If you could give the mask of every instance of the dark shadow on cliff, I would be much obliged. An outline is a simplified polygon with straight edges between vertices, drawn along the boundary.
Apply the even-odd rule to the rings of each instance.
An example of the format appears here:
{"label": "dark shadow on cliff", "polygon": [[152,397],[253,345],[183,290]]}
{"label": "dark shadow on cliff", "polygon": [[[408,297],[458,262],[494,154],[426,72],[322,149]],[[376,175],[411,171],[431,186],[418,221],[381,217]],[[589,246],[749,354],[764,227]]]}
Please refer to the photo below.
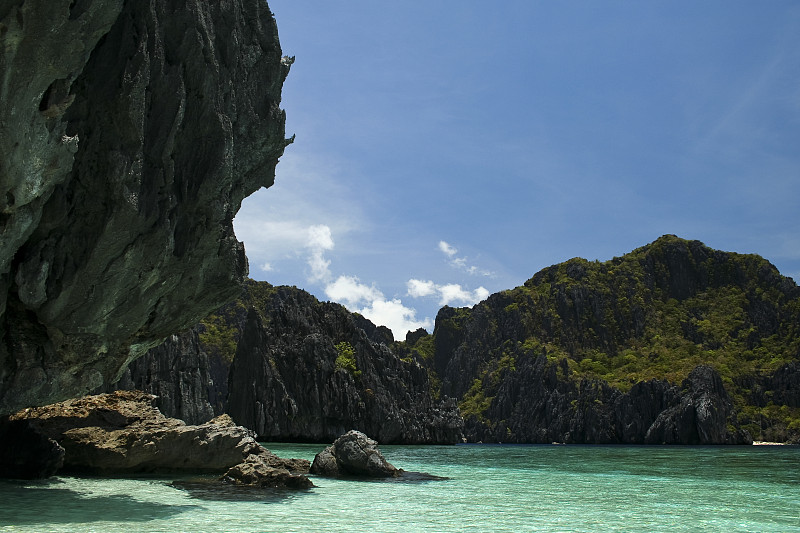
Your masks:
{"label": "dark shadow on cliff", "polygon": [[64,524],[108,521],[145,522],[172,517],[197,508],[195,505],[171,505],[160,503],[139,501],[123,495],[94,496],[70,489],[53,487],[63,482],[56,480],[48,480],[33,483],[9,480],[0,480],[0,500],[4,501],[0,509],[0,527],[59,523]]}

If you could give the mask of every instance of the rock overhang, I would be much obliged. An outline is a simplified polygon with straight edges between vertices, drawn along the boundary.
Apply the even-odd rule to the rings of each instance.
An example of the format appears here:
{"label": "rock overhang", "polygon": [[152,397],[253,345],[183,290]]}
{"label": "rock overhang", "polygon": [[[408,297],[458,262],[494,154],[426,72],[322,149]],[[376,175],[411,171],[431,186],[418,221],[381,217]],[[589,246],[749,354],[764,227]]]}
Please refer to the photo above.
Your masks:
{"label": "rock overhang", "polygon": [[3,75],[0,133],[0,324],[0,414],[82,394],[115,377],[132,360],[169,335],[190,326],[237,295],[247,271],[247,258],[233,231],[232,220],[246,195],[273,183],[275,166],[286,145],[284,112],[280,109],[281,88],[292,61],[282,57],[276,24],[266,2],[250,0],[235,3],[161,2],[146,9],[135,1],[30,1],[7,3],[0,11],[0,35],[5,51],[0,57]]}

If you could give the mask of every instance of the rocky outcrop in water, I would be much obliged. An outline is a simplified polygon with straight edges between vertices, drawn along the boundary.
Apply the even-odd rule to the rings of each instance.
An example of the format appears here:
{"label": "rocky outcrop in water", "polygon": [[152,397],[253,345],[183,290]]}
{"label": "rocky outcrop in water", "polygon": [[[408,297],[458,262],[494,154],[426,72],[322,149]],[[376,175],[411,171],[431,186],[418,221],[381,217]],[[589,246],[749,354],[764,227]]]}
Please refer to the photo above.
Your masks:
{"label": "rocky outcrop in water", "polygon": [[201,426],[188,426],[180,420],[165,418],[152,404],[153,396],[137,391],[119,391],[115,393],[81,398],[41,407],[26,409],[12,416],[12,420],[29,420],[39,432],[61,444],[65,450],[64,469],[68,471],[83,471],[103,473],[118,472],[141,472],[161,470],[220,471],[241,462],[257,445],[248,431],[223,418]]}
{"label": "rocky outcrop in water", "polygon": [[401,471],[389,463],[378,449],[376,441],[357,431],[352,430],[337,438],[333,444],[316,455],[311,467],[310,473],[327,477],[371,477],[375,478],[390,477],[397,477],[401,476]]}
{"label": "rocky outcrop in water", "polygon": [[252,429],[264,440],[330,442],[351,428],[373,435],[382,443],[452,443],[460,441],[463,422],[453,399],[437,399],[437,392],[426,369],[413,359],[401,359],[384,343],[391,334],[386,328],[377,328],[362,317],[351,314],[342,305],[320,302],[306,292],[290,287],[274,287],[264,293],[259,304],[248,312],[230,372],[228,412],[236,422]]}
{"label": "rocky outcrop in water", "polygon": [[698,444],[748,443],[754,438],[761,440],[791,440],[800,438],[800,419],[794,406],[798,389],[797,367],[800,355],[796,324],[800,323],[800,288],[761,257],[712,250],[701,243],[666,235],[653,243],[605,263],[575,259],[542,270],[520,287],[498,293],[470,309],[443,308],[435,320],[433,365],[442,383],[442,393],[459,398],[468,440],[495,442],[649,443]]}
{"label": "rocky outcrop in water", "polygon": [[644,442],[658,444],[752,444],[752,438],[741,429],[731,430],[727,423],[736,419],[731,419],[733,406],[718,373],[709,366],[697,366],[683,383],[679,403],[666,406],[646,432]]}
{"label": "rocky outcrop in water", "polygon": [[[166,473],[171,472],[223,472],[245,461],[248,465],[258,464],[263,474],[268,475],[266,468],[278,470],[307,471],[309,467],[308,461],[280,459],[254,441],[252,432],[233,423],[229,416],[223,415],[201,425],[187,425],[179,420],[165,417],[152,405],[154,396],[138,391],[118,391],[113,393],[75,399],[47,406],[26,409],[10,417],[10,423],[25,422],[43,438],[58,442],[63,448],[63,465],[58,471],[101,474],[126,474],[146,472]],[[274,472],[273,483],[282,478],[290,487],[299,488],[305,481],[286,478],[283,472]]]}
{"label": "rocky outcrop in water", "polygon": [[300,471],[289,469],[282,465],[276,465],[262,454],[251,454],[242,462],[232,467],[222,476],[221,481],[239,486],[262,488],[279,488],[308,489],[315,485],[302,473],[308,473],[309,468],[306,460],[305,468]]}
{"label": "rocky outcrop in water", "polygon": [[197,0],[144,3],[131,0],[12,0],[0,4],[0,242],[0,414],[77,396],[116,379],[126,365],[169,336],[199,322],[207,314],[238,295],[247,266],[243,248],[233,233],[232,220],[245,196],[273,182],[275,166],[287,143],[279,94],[292,60],[282,57],[275,22],[264,0],[205,2]]}

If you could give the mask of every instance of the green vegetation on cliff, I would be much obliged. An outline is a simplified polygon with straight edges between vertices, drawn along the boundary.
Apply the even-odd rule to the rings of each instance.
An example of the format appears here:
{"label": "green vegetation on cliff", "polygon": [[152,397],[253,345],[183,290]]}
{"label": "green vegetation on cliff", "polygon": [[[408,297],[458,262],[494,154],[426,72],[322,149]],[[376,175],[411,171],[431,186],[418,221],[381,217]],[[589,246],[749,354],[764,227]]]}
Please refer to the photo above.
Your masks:
{"label": "green vegetation on cliff", "polygon": [[229,364],[233,361],[248,308],[253,308],[262,316],[276,290],[271,284],[248,279],[245,283],[240,298],[218,310],[201,321],[199,339],[204,350],[209,354]]}
{"label": "green vegetation on cliff", "polygon": [[335,345],[335,348],[338,354],[335,363],[336,368],[345,370],[351,373],[356,378],[360,377],[362,373],[357,367],[355,356],[355,350],[349,342],[344,341]]}
{"label": "green vegetation on cliff", "polygon": [[[675,409],[692,394],[690,375],[699,367],[711,367],[718,375],[731,407],[724,407],[731,436],[744,429],[757,440],[800,440],[800,290],[790,278],[783,277],[769,262],[758,256],[716,251],[697,242],[667,236],[606,263],[576,258],[542,270],[520,287],[497,293],[472,308],[441,308],[433,336],[422,330],[408,334],[408,342],[396,342],[362,317],[351,315],[376,344],[385,344],[404,365],[421,365],[427,373],[428,395],[434,400],[455,397],[468,428],[485,428],[485,433],[472,433],[470,438],[523,442],[548,442],[570,438],[572,442],[639,441],[658,415],[673,408],[672,420],[680,419]],[[323,326],[339,333],[346,313],[341,306],[321,303],[303,291],[250,280],[240,299],[204,320],[199,337],[205,350],[227,365],[234,359],[248,308],[255,308],[263,322],[302,338]],[[334,368],[343,369],[356,378],[370,369],[357,367],[355,341],[338,333],[330,337],[336,352]],[[701,372],[706,384],[713,388],[713,376]],[[622,419],[627,416],[639,417],[639,422]],[[615,426],[605,433],[595,428]]]}
{"label": "green vegetation on cliff", "polygon": [[568,381],[600,380],[625,393],[636,383],[657,379],[680,384],[697,365],[709,365],[718,372],[736,407],[741,424],[756,438],[765,437],[765,428],[777,425],[791,432],[800,430],[800,405],[778,405],[754,383],[800,358],[800,291],[791,279],[781,276],[772,264],[758,256],[715,251],[698,242],[667,235],[650,244],[604,263],[576,258],[543,270],[519,287],[498,293],[470,309],[443,309],[438,316],[434,338],[436,369],[443,381],[444,393],[457,396],[465,416],[485,417],[501,385],[513,381],[514,361],[544,356]]}

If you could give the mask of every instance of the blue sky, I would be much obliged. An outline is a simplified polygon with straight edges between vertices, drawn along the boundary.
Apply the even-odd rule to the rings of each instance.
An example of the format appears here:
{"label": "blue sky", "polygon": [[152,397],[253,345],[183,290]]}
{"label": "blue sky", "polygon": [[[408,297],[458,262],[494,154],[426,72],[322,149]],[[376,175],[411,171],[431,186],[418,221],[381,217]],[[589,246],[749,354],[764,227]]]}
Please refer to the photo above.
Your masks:
{"label": "blue sky", "polygon": [[288,134],[298,136],[278,164],[275,186],[248,197],[235,221],[236,235],[245,243],[252,278],[304,288],[322,300],[338,301],[404,337],[406,329],[431,328],[440,305],[470,306],[489,294],[520,285],[540,269],[576,256],[605,261],[670,233],[728,251],[760,254],[774,263],[785,276],[800,277],[800,1],[710,2],[470,1],[272,0],[284,54],[297,56],[282,93]]}

